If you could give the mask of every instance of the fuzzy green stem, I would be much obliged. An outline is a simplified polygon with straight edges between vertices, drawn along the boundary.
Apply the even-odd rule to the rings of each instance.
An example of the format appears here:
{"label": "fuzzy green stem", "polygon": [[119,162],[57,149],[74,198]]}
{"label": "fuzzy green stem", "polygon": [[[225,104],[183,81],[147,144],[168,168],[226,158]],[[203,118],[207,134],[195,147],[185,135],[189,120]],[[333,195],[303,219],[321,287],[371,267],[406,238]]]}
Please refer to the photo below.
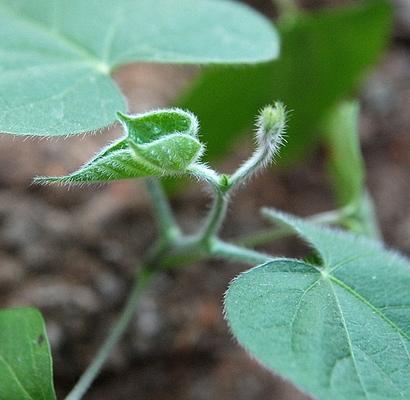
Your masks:
{"label": "fuzzy green stem", "polygon": [[94,359],[80,379],[65,399],[66,400],[80,400],[84,395],[98,375],[103,365],[109,356],[112,350],[124,333],[131,320],[135,313],[141,292],[149,282],[153,276],[153,272],[144,268],[137,275],[133,287],[123,310],[118,320],[105,340]]}
{"label": "fuzzy green stem", "polygon": [[147,188],[152,200],[153,208],[156,221],[158,225],[158,229],[161,237],[168,241],[173,239],[181,235],[181,232],[172,212],[168,199],[160,182],[157,178],[146,178],[146,184]]}
{"label": "fuzzy green stem", "polygon": [[160,253],[156,262],[157,268],[153,268],[148,266],[144,267],[137,276],[133,287],[121,315],[92,362],[65,400],[81,400],[98,375],[103,365],[106,361],[113,348],[123,335],[133,316],[136,310],[141,292],[146,286],[160,267],[171,267],[189,261],[199,261],[213,256],[215,257],[243,263],[250,265],[255,265],[263,263],[272,259],[272,256],[215,239],[210,241],[211,244],[207,250],[204,250],[201,242],[196,239],[186,245],[176,246],[174,250],[176,254],[168,256]]}
{"label": "fuzzy green stem", "polygon": [[199,179],[207,183],[212,188],[214,196],[213,203],[204,223],[203,227],[198,234],[198,244],[205,246],[207,246],[207,242],[218,235],[220,229],[226,216],[229,199],[228,193],[231,186],[227,185],[229,178],[224,175],[220,175],[210,168],[202,164],[195,164],[190,167],[189,171]]}
{"label": "fuzzy green stem", "polygon": [[252,265],[256,265],[264,263],[273,259],[273,256],[260,252],[249,249],[219,240],[215,240],[211,248],[211,254],[216,257],[245,263]]}
{"label": "fuzzy green stem", "polygon": [[256,151],[243,165],[239,167],[229,179],[230,187],[235,187],[240,183],[244,183],[254,174],[264,166],[268,162],[271,155],[266,149],[262,148]]}
{"label": "fuzzy green stem", "polygon": [[292,235],[293,231],[285,227],[277,227],[273,228],[270,228],[256,232],[246,235],[234,240],[237,245],[239,245],[252,248],[261,245]]}
{"label": "fuzzy green stem", "polygon": [[229,197],[227,193],[215,187],[214,194],[214,199],[213,204],[206,219],[204,226],[200,233],[200,237],[199,241],[206,245],[208,241],[214,237],[218,234],[221,227],[226,216],[228,205]]}
{"label": "fuzzy green stem", "polygon": [[209,241],[207,248],[205,248],[197,240],[191,244],[179,248],[175,248],[173,252],[164,256],[161,260],[161,267],[165,269],[170,269],[205,260],[214,258],[220,258],[229,261],[234,261],[248,265],[255,265],[273,258],[273,257],[267,254],[249,249],[241,246],[225,242],[215,238],[214,238]]}
{"label": "fuzzy green stem", "polygon": [[195,163],[188,168],[187,172],[191,173],[199,179],[199,180],[204,181],[210,184],[214,187],[218,187],[220,183],[220,177],[214,170],[203,164],[197,163]]}

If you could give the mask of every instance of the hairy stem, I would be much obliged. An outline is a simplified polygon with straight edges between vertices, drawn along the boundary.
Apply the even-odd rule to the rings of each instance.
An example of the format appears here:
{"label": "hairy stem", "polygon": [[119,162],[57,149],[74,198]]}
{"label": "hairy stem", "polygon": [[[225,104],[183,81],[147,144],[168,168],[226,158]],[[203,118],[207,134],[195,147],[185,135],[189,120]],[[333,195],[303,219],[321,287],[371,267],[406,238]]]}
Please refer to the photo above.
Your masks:
{"label": "hairy stem", "polygon": [[253,265],[258,264],[274,257],[273,256],[234,244],[228,243],[213,237],[208,247],[204,249],[200,242],[196,242],[191,247],[190,245],[179,248],[174,248],[173,252],[163,257],[161,261],[162,268],[169,269],[186,265],[205,260],[214,259],[212,258],[224,259],[228,261],[234,261],[248,265]]}
{"label": "hairy stem", "polygon": [[238,168],[230,178],[229,181],[231,187],[235,187],[240,183],[244,183],[263,166],[268,162],[271,155],[265,148],[261,148],[256,151],[247,161]]}
{"label": "hairy stem", "polygon": [[215,240],[211,249],[211,254],[216,257],[232,261],[236,261],[252,265],[256,265],[261,264],[273,259],[273,256],[260,252],[249,249],[219,240]]}
{"label": "hairy stem", "polygon": [[195,163],[189,167],[187,172],[190,172],[200,180],[208,183],[215,187],[219,186],[220,177],[214,170],[203,164],[197,163]]}
{"label": "hairy stem", "polygon": [[205,244],[212,238],[218,234],[221,227],[226,216],[229,198],[228,194],[218,188],[214,188],[214,201],[210,211],[207,217],[203,228],[200,233],[200,237],[199,241]]}
{"label": "hairy stem", "polygon": [[295,233],[286,227],[277,227],[275,228],[270,228],[262,230],[258,232],[251,233],[249,234],[233,240],[237,245],[239,245],[252,248],[261,245],[286,237]]}
{"label": "hairy stem", "polygon": [[113,348],[117,343],[125,331],[135,313],[138,303],[139,297],[142,291],[151,279],[154,273],[144,268],[137,275],[134,284],[127,301],[118,320],[105,340],[92,362],[71,391],[65,399],[66,400],[80,400],[84,395],[98,375],[103,365],[109,356]]}
{"label": "hairy stem", "polygon": [[180,229],[176,222],[169,203],[168,199],[160,182],[157,178],[146,178],[146,184],[147,188],[152,200],[153,207],[155,218],[157,222],[159,231],[161,237],[167,240],[172,240],[177,237],[181,234]]}

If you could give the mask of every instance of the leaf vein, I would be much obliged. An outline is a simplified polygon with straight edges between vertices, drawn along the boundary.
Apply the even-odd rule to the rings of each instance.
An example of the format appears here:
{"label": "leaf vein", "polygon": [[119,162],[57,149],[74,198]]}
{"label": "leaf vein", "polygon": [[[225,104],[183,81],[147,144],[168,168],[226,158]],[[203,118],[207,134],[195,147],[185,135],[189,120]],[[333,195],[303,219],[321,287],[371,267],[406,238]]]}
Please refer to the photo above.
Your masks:
{"label": "leaf vein", "polygon": [[21,389],[22,391],[29,399],[34,400],[35,400],[30,394],[24,387],[17,375],[15,373],[12,367],[2,355],[0,353],[0,361],[3,362],[3,363],[9,371],[18,385]]}
{"label": "leaf vein", "polygon": [[368,393],[363,382],[358,368],[356,359],[354,354],[353,347],[349,331],[348,330],[346,322],[343,311],[338,298],[335,292],[331,281],[330,280],[329,284],[335,300],[337,308],[338,308],[341,319],[346,336],[347,341],[349,348],[349,350],[354,367],[361,387],[366,398],[367,399],[369,398]]}
{"label": "leaf vein", "polygon": [[393,328],[401,335],[408,340],[410,340],[410,336],[398,326],[379,309],[375,306],[368,300],[358,293],[352,288],[337,278],[333,276],[329,276],[330,280],[341,287],[359,300],[373,311]]}
{"label": "leaf vein", "polygon": [[302,301],[305,295],[311,290],[320,282],[321,278],[319,278],[311,284],[308,288],[304,290],[296,306],[296,309],[291,321],[290,328],[290,332],[291,348],[294,349],[294,338],[295,334],[294,329],[294,325],[302,305]]}

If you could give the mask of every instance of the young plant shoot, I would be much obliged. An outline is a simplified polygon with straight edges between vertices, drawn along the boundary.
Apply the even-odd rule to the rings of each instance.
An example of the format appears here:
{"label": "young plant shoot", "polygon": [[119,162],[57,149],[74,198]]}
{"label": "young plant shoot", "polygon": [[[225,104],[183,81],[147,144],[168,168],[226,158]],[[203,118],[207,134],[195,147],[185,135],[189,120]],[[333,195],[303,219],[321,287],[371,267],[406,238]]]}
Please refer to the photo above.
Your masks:
{"label": "young plant shoot", "polygon": [[[105,0],[102,8],[100,0],[0,0],[0,69],[0,131],[15,135],[64,136],[98,130],[119,121],[123,136],[99,151],[91,160],[66,176],[35,177],[37,184],[83,185],[127,179],[145,179],[159,235],[135,269],[135,280],[123,309],[89,366],[65,399],[82,400],[137,312],[140,295],[155,277],[175,267],[187,266],[196,261],[218,259],[250,266],[249,270],[236,277],[227,288],[223,311],[228,326],[239,344],[264,367],[286,379],[317,400],[410,400],[410,263],[407,258],[383,246],[370,196],[364,185],[364,172],[358,137],[358,104],[340,101],[381,48],[390,22],[390,6],[383,0],[365,2],[361,7],[311,18],[298,15],[294,1],[280,1],[282,30],[286,43],[283,61],[271,63],[280,53],[279,35],[272,23],[240,2],[205,0]],[[331,147],[329,166],[335,179],[341,207],[302,219],[267,207],[261,211],[266,220],[276,225],[270,229],[227,240],[220,235],[233,191],[239,190],[275,161],[285,144],[288,114],[282,101],[264,106],[256,117],[253,153],[232,174],[220,173],[203,161],[206,151],[196,114],[203,116],[206,133],[213,131],[221,134],[207,137],[213,154],[216,137],[223,141],[221,149],[249,125],[249,115],[273,98],[271,91],[275,89],[290,109],[296,109],[294,126],[290,125],[290,149],[295,154],[302,150],[301,141],[310,142],[320,117],[327,144]],[[51,353],[43,319],[37,309],[25,308],[0,311],[0,400],[55,400]],[[209,70],[178,108],[158,109],[135,115],[127,113],[127,103],[111,76],[119,66],[133,62],[201,64],[263,64],[246,68]],[[188,177],[210,189],[213,204],[192,235],[184,232],[175,217],[160,179]],[[255,247],[289,235],[299,236],[312,249],[305,259],[286,258],[258,251]],[[237,117],[225,123],[209,104],[224,111],[235,104]],[[343,78],[325,69],[334,64],[340,72],[340,58],[352,64]],[[350,39],[359,35],[373,41],[364,52]],[[300,47],[300,38],[312,42],[314,56],[305,54],[309,46]],[[315,60],[321,53],[328,55],[325,63]],[[347,40],[348,51],[337,48]],[[239,83],[253,89],[248,95]],[[313,68],[300,68],[311,60]],[[324,81],[317,89],[317,77]],[[312,108],[306,115],[299,111]],[[345,35],[346,25],[352,35]],[[364,23],[369,31],[362,33]]]}

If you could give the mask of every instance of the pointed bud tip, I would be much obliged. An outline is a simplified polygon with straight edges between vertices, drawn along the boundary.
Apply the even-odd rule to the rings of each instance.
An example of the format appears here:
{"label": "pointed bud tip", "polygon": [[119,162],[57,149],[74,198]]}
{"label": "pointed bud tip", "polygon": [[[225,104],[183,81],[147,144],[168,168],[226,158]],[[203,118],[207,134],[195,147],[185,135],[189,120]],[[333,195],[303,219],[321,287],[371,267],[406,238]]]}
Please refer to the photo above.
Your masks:
{"label": "pointed bud tip", "polygon": [[286,123],[286,109],[283,103],[279,102],[275,102],[274,106],[270,105],[263,108],[260,113],[257,120],[258,134],[267,137],[272,137],[278,134],[282,133]]}

